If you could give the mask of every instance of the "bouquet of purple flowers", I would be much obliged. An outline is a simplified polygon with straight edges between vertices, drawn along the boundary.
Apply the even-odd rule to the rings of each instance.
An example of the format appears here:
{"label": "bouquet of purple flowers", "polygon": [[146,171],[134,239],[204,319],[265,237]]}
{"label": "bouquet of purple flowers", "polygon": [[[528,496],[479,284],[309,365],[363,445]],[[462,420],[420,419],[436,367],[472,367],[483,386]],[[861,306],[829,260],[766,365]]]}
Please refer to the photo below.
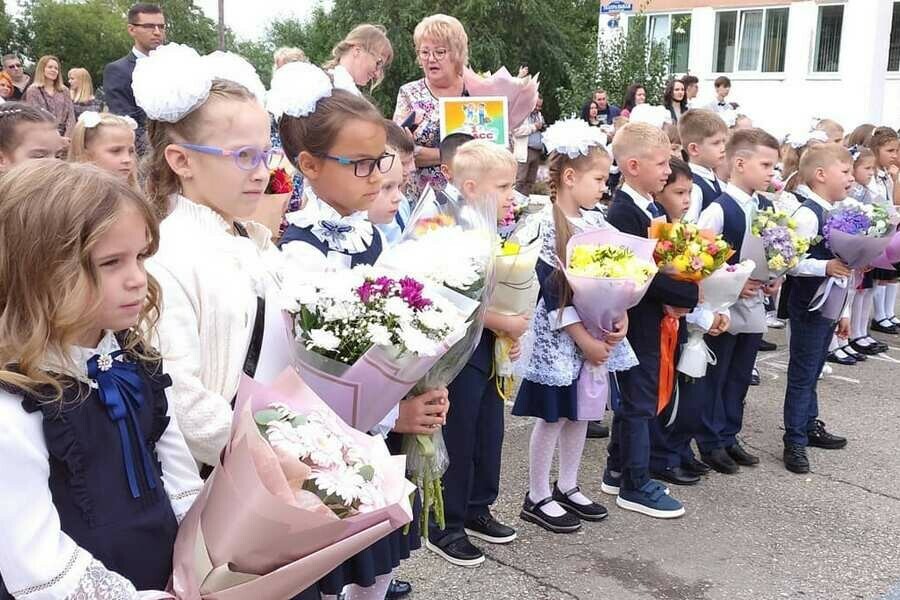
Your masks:
{"label": "bouquet of purple flowers", "polygon": [[823,229],[824,239],[827,247],[850,267],[854,269],[861,269],[869,266],[873,260],[881,254],[889,240],[887,236],[896,228],[884,207],[872,204],[864,204],[852,199],[845,199],[834,206],[828,215]]}

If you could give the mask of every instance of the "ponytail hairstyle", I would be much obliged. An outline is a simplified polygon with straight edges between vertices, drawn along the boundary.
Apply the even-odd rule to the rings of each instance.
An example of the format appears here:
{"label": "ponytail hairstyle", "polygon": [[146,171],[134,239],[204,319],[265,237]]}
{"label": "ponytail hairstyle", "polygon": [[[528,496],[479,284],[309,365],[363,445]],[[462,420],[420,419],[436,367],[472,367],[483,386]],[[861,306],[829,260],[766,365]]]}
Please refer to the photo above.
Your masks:
{"label": "ponytail hairstyle", "polygon": [[214,79],[210,88],[208,97],[202,104],[174,123],[165,121],[148,119],[146,128],[150,149],[142,165],[147,196],[160,219],[164,218],[169,212],[170,195],[181,192],[181,185],[179,179],[166,160],[165,151],[170,144],[197,142],[202,136],[202,129],[208,122],[206,117],[209,107],[221,102],[257,102],[256,98],[246,87],[228,80]]}
{"label": "ponytail hairstyle", "polygon": [[[77,344],[91,318],[100,307],[100,276],[91,258],[91,251],[116,222],[123,209],[129,207],[137,211],[146,223],[149,256],[158,249],[158,221],[151,206],[139,193],[115,176],[89,164],[68,163],[54,159],[24,161],[0,180],[0,384],[38,394],[48,402],[61,401],[65,381],[60,370],[74,372],[74,365],[56,364],[67,361],[69,348]],[[159,358],[150,350],[150,340],[159,316],[160,288],[149,272],[147,296],[136,325],[127,332],[123,349],[145,359]]]}
{"label": "ponytail hairstyle", "polygon": [[38,124],[42,123],[56,127],[56,120],[54,116],[44,109],[20,102],[5,102],[0,105],[0,153],[10,154],[17,148],[22,141],[21,134],[21,126],[27,124]]}
{"label": "ponytail hairstyle", "polygon": [[[570,168],[578,172],[588,170],[601,160],[611,162],[611,157],[605,148],[601,145],[590,146],[586,154],[571,158],[568,154],[554,150],[550,153],[548,162],[549,168],[549,197],[551,203],[555,233],[556,255],[565,263],[567,245],[573,234],[572,228],[567,217],[557,203],[557,197],[562,184],[562,177],[565,171]],[[558,308],[562,309],[571,302],[572,292],[564,273],[557,269],[553,275],[560,299],[560,304]]]}
{"label": "ponytail hairstyle", "polygon": [[344,55],[355,47],[359,47],[382,61],[381,69],[378,78],[372,85],[372,90],[383,82],[385,71],[393,61],[394,53],[392,45],[386,34],[386,30],[382,25],[360,24],[350,31],[345,38],[332,48],[332,56],[324,65],[324,69],[332,69],[337,66]]}

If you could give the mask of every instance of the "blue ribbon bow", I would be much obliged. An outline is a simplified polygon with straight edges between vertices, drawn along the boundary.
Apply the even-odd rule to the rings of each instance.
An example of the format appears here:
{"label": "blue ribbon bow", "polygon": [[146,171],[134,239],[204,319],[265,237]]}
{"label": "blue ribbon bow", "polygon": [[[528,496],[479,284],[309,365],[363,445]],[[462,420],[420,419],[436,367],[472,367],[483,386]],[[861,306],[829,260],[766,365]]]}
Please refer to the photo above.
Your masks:
{"label": "blue ribbon bow", "polygon": [[108,416],[118,426],[127,478],[133,498],[139,498],[141,494],[137,479],[132,439],[126,419],[130,419],[134,436],[141,455],[146,481],[150,489],[156,489],[156,474],[151,456],[145,444],[138,419],[135,411],[141,407],[143,402],[144,385],[136,364],[114,359],[124,352],[120,350],[111,354],[95,355],[88,362],[88,377],[97,382],[100,400],[107,410]]}
{"label": "blue ribbon bow", "polygon": [[353,226],[344,223],[327,220],[323,220],[320,224],[325,231],[326,235],[333,243],[337,244],[345,238],[347,233],[351,233],[354,229]]}

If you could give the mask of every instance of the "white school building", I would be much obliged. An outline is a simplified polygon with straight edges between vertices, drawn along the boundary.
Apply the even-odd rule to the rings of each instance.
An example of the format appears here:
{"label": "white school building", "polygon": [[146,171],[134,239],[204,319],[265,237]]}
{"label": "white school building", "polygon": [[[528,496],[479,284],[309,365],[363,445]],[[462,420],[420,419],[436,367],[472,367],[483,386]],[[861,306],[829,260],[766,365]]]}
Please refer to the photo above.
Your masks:
{"label": "white school building", "polygon": [[[724,74],[733,81],[729,100],[740,103],[740,111],[751,117],[754,123],[780,135],[805,127],[815,118],[834,118],[848,130],[864,122],[900,127],[900,0],[632,0],[631,4],[644,10],[649,36],[668,45],[672,72],[677,76],[688,72],[700,78],[700,103],[714,100],[714,78]],[[630,15],[599,14],[600,36],[629,27]]]}

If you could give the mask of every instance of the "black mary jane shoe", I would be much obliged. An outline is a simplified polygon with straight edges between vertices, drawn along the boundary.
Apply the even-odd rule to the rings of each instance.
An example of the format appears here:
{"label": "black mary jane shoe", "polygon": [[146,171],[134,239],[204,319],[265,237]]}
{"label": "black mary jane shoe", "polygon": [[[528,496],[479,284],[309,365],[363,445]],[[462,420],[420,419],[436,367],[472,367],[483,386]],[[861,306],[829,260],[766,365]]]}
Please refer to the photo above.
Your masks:
{"label": "black mary jane shoe", "polygon": [[876,344],[861,344],[860,342],[866,338],[860,338],[850,342],[850,346],[858,353],[869,356],[877,355],[881,352]]}
{"label": "black mary jane shoe", "polygon": [[580,487],[577,486],[564,493],[558,489],[558,485],[554,483],[552,499],[569,511],[573,513],[578,517],[586,521],[602,521],[608,517],[608,510],[603,506],[597,503],[593,502],[587,505],[578,504],[569,498],[575,494],[580,492]]}
{"label": "black mary jane shoe", "polygon": [[869,358],[865,355],[860,353],[855,350],[848,344],[840,348],[845,354],[855,359],[857,363],[866,361]]}
{"label": "black mary jane shoe", "polygon": [[873,320],[870,324],[870,330],[890,335],[897,335],[900,331],[894,323],[889,319],[884,319],[879,321]]}
{"label": "black mary jane shoe", "polygon": [[841,349],[836,349],[836,350],[827,354],[826,361],[835,364],[847,366],[851,366],[856,364],[857,360],[845,352]]}
{"label": "black mary jane shoe", "polygon": [[542,510],[542,507],[554,501],[553,497],[549,496],[536,503],[531,500],[527,493],[520,514],[520,518],[526,521],[537,525],[548,531],[555,533],[572,533],[579,530],[582,527],[580,518],[574,514],[567,512],[560,516],[550,516]]}
{"label": "black mary jane shoe", "polygon": [[385,600],[398,600],[407,596],[412,592],[412,586],[409,582],[397,579],[393,579],[390,584],[385,597]]}

